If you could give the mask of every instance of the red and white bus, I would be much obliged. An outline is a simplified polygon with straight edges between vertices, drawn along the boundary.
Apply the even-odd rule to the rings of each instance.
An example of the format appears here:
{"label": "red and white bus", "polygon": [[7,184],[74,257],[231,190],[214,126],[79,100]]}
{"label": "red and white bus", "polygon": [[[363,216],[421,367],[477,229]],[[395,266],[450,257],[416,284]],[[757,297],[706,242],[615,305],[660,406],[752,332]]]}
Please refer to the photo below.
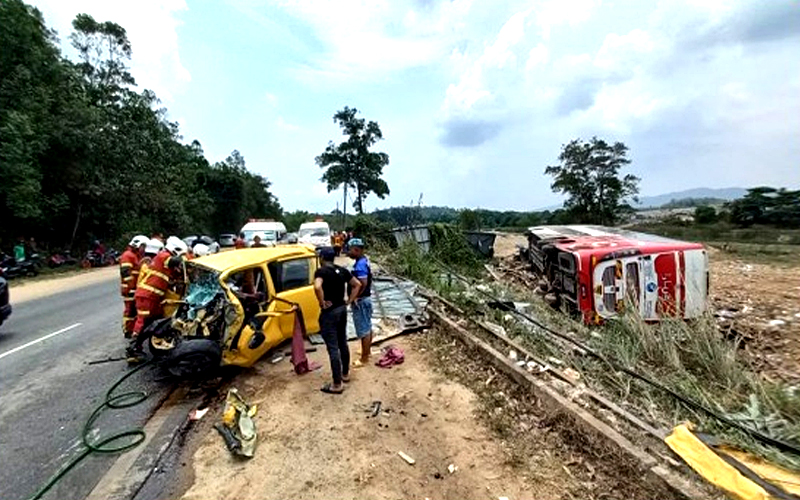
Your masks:
{"label": "red and white bus", "polygon": [[528,229],[528,255],[533,269],[545,282],[549,295],[582,315],[586,323],[598,324],[621,313],[628,303],[636,308],[643,320],[654,321],[666,316],[676,316],[689,319],[698,317],[706,311],[709,288],[708,255],[702,244],[686,242],[617,228],[582,225],[564,226],[537,226]]}

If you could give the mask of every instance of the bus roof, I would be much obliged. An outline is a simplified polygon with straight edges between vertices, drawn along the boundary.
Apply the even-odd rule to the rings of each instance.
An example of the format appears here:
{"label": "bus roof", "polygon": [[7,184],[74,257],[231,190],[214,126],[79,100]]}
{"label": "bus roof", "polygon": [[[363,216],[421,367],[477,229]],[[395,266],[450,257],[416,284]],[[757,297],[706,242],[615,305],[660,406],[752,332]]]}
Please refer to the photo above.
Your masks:
{"label": "bus roof", "polygon": [[651,253],[674,250],[703,249],[703,245],[699,243],[688,242],[620,228],[586,225],[566,225],[564,226],[537,226],[528,228],[528,233],[540,240],[548,241],[563,251],[583,253],[605,253],[612,251],[631,249],[637,249],[645,253]]}

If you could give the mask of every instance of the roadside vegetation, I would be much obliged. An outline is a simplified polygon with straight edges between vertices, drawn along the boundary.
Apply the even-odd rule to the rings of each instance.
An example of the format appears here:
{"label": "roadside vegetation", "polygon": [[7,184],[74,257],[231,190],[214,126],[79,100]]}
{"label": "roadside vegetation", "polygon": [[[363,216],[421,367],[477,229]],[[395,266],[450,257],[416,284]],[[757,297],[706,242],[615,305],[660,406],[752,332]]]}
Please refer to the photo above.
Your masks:
{"label": "roadside vegetation", "polygon": [[3,28],[0,32],[0,152],[0,248],[10,247],[19,236],[34,237],[42,247],[54,249],[73,247],[84,248],[95,238],[114,244],[134,234],[154,231],[172,233],[208,232],[215,234],[237,230],[247,217],[277,217],[282,212],[277,200],[271,193],[269,180],[249,170],[242,155],[235,150],[225,161],[210,163],[198,141],[184,141],[177,123],[171,120],[154,92],[137,88],[129,69],[133,49],[124,28],[116,23],[97,21],[87,14],[76,15],[68,38],[76,53],[75,60],[62,55],[55,32],[47,26],[39,10],[18,0],[2,1],[0,7]]}

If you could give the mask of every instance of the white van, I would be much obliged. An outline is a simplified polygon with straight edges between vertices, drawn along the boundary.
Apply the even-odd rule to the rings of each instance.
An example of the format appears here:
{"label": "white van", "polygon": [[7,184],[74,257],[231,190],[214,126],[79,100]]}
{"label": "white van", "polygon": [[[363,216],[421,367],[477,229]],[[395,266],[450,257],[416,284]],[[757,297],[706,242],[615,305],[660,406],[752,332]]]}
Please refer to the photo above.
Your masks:
{"label": "white van", "polygon": [[298,242],[302,244],[309,244],[318,248],[321,247],[328,247],[332,246],[331,241],[331,233],[328,223],[323,221],[316,221],[301,224],[298,233]]}
{"label": "white van", "polygon": [[268,246],[273,246],[285,238],[287,232],[285,226],[282,222],[276,222],[271,220],[257,219],[250,219],[241,229],[240,231],[248,247],[252,245],[255,234],[260,233],[263,235],[262,243]]}

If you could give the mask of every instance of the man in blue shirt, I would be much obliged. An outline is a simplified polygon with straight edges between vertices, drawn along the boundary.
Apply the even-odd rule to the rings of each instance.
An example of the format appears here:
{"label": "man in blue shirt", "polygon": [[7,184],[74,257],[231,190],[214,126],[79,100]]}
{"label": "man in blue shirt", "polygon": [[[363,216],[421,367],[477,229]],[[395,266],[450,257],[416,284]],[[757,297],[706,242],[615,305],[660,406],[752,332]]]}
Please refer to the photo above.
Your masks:
{"label": "man in blue shirt", "polygon": [[349,256],[355,261],[351,275],[361,283],[360,290],[351,305],[351,310],[356,333],[361,342],[361,353],[360,358],[353,366],[360,367],[369,363],[372,340],[372,325],[371,320],[373,309],[371,298],[372,272],[369,260],[364,254],[364,242],[359,238],[353,238],[348,242]]}

